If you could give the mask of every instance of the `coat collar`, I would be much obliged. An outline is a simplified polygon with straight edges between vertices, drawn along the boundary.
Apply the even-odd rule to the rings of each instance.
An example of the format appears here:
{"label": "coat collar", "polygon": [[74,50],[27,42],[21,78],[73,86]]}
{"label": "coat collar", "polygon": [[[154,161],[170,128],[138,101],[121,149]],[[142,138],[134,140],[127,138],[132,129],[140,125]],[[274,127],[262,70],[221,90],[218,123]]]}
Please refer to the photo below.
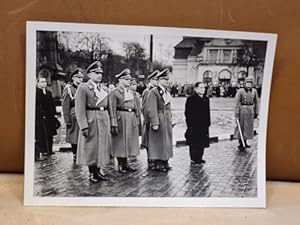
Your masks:
{"label": "coat collar", "polygon": [[118,90],[123,94],[125,90],[125,89],[120,86],[119,85],[116,89]]}
{"label": "coat collar", "polygon": [[163,95],[165,92],[164,88],[163,90],[162,88],[159,84],[157,87],[157,89],[160,95]]}

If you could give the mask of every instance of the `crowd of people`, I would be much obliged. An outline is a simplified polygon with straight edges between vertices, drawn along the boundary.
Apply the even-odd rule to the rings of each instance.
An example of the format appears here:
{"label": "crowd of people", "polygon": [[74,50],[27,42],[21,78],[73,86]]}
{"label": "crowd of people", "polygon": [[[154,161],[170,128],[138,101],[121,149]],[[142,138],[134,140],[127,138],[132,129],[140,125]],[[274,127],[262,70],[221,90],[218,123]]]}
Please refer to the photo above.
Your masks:
{"label": "crowd of people", "polygon": [[[124,174],[136,171],[134,167],[130,164],[128,158],[138,156],[141,148],[145,148],[147,152],[148,169],[160,172],[168,172],[171,168],[168,161],[173,157],[172,133],[174,124],[172,120],[171,101],[173,93],[169,81],[169,70],[165,69],[161,71],[156,70],[147,77],[148,81],[147,87],[143,87],[132,77],[129,68],[114,76],[118,79],[117,85],[103,85],[102,80],[103,70],[100,61],[95,61],[85,70],[90,80],[83,82],[83,74],[81,69],[74,70],[71,75],[72,81],[64,87],[62,101],[63,116],[66,126],[66,141],[71,144],[74,162],[78,165],[87,166],[90,174],[89,178],[91,182],[96,183],[110,179],[104,172],[104,168],[110,163],[111,158],[116,158],[118,163],[118,172]],[[190,149],[191,164],[201,164],[206,162],[203,158],[204,149],[209,147],[209,137],[210,113],[208,89],[203,82],[198,82],[192,86],[185,107],[185,113],[187,128],[185,136]],[[53,139],[60,122],[55,117],[56,111],[50,91],[46,90],[47,82],[46,77],[39,75],[37,79],[36,100],[35,158],[40,161],[44,156],[53,154],[52,147]],[[245,140],[253,138],[253,122],[258,113],[257,101],[258,95],[253,87],[253,78],[248,78],[245,83],[245,88],[240,88],[237,92],[235,114],[237,121],[237,127],[235,131],[235,136],[239,141],[239,148],[242,152],[249,146]],[[142,136],[142,143],[139,145],[139,136]]]}
{"label": "crowd of people", "polygon": [[[244,80],[241,80],[237,85],[229,83],[230,82],[222,82],[218,84],[214,84],[211,82],[206,82],[204,83],[205,89],[205,93],[206,93],[208,97],[229,97],[234,98],[236,95],[238,89],[243,88],[244,84]],[[175,82],[170,84],[170,90],[172,97],[185,97],[189,96],[194,93],[194,84],[192,83],[187,83],[183,84]],[[257,87],[259,88],[256,88],[259,95],[260,97],[260,90],[261,88]]]}

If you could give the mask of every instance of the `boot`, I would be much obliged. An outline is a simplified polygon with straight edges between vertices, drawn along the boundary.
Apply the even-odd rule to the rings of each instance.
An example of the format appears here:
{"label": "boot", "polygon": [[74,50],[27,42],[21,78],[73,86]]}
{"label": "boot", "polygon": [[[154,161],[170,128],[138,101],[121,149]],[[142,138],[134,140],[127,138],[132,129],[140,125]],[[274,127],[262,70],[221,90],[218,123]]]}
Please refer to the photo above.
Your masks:
{"label": "boot", "polygon": [[97,173],[98,179],[105,181],[109,180],[109,179],[101,170],[101,168],[97,168]]}
{"label": "boot", "polygon": [[89,166],[89,170],[90,174],[89,179],[92,183],[98,183],[99,181],[99,179],[97,173],[97,167],[95,166]]}

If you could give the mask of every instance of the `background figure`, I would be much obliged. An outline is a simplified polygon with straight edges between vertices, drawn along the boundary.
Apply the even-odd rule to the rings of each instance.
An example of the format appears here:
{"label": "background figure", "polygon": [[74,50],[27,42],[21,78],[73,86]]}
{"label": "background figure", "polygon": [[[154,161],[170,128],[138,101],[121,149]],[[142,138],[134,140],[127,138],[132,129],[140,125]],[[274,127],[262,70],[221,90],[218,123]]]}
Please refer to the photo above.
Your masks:
{"label": "background figure", "polygon": [[77,157],[76,163],[79,165],[84,165],[89,167],[90,177],[90,182],[96,183],[102,180],[108,180],[108,177],[104,173],[102,168],[106,166],[110,161],[111,142],[110,129],[110,122],[108,110],[108,92],[107,88],[101,85],[102,75],[103,72],[100,61],[96,61],[89,66],[86,70],[87,73],[90,78],[87,82],[82,84],[78,87],[75,99],[75,111],[80,130],[78,138]]}
{"label": "background figure", "polygon": [[137,171],[128,164],[127,158],[131,156],[135,156],[139,155],[139,132],[138,128],[139,114],[139,105],[138,100],[131,90],[129,90],[131,78],[129,69],[124,69],[121,73],[115,76],[119,79],[119,85],[115,89],[110,92],[109,99],[109,108],[111,123],[112,145],[112,156],[117,158],[118,162],[118,169],[120,173],[126,173],[130,171]]}
{"label": "background figure", "polygon": [[150,124],[149,137],[148,148],[149,158],[155,161],[154,169],[160,171],[164,172],[169,171],[170,167],[168,163],[168,160],[173,157],[172,140],[172,124],[171,101],[171,96],[167,89],[169,85],[169,70],[165,69],[156,76],[158,83],[157,87],[151,90],[148,99],[148,105],[147,109],[149,117]]}
{"label": "background figure", "polygon": [[47,155],[53,154],[52,148],[53,142],[53,136],[57,134],[55,130],[59,127],[59,123],[55,116],[56,110],[52,96],[52,93],[46,89],[47,85],[47,81],[45,76],[38,76],[37,80],[36,97],[36,112],[35,135],[35,160],[42,160],[42,154]]}
{"label": "background figure", "polygon": [[249,77],[247,77],[245,81],[245,87],[238,90],[236,95],[235,116],[238,120],[240,124],[241,131],[245,142],[245,146],[243,146],[240,134],[238,127],[235,128],[234,137],[234,138],[239,139],[239,144],[238,148],[242,151],[244,151],[246,146],[246,148],[247,148],[251,147],[247,144],[247,139],[252,139],[254,135],[254,119],[257,118],[259,110],[258,107],[258,95],[256,89],[253,88],[253,78]]}
{"label": "background figure", "polygon": [[72,72],[71,76],[72,80],[72,83],[66,85],[63,91],[62,100],[62,105],[63,115],[66,125],[66,142],[71,144],[72,148],[73,156],[73,160],[76,161],[77,143],[78,142],[79,128],[76,117],[75,112],[75,95],[79,84],[82,83],[83,77],[83,75],[80,69],[77,69]]}
{"label": "background figure", "polygon": [[147,79],[149,80],[148,88],[146,88],[142,94],[142,110],[143,118],[142,137],[142,141],[141,146],[142,148],[146,148],[147,152],[148,160],[148,167],[149,169],[153,169],[154,165],[154,161],[149,158],[148,146],[149,136],[150,122],[149,118],[148,111],[147,107],[149,106],[148,101],[148,97],[151,90],[156,87],[158,83],[158,78],[157,80],[156,76],[159,72],[159,70],[155,70],[154,72],[149,75],[148,75]]}
{"label": "background figure", "polygon": [[187,142],[189,146],[191,162],[193,164],[197,164],[206,163],[203,159],[204,148],[209,147],[209,135],[210,117],[210,113],[209,98],[205,94],[205,85],[201,82],[197,82],[195,85],[195,93],[189,97],[187,99],[185,107],[185,113],[187,128],[185,135]]}
{"label": "background figure", "polygon": [[138,124],[139,136],[143,135],[142,134],[142,130],[141,113],[141,96],[139,92],[137,92],[137,82],[135,78],[132,78],[130,84],[130,89],[135,96],[134,96],[137,102],[137,104],[138,108],[137,106],[138,116],[139,114],[138,119]]}

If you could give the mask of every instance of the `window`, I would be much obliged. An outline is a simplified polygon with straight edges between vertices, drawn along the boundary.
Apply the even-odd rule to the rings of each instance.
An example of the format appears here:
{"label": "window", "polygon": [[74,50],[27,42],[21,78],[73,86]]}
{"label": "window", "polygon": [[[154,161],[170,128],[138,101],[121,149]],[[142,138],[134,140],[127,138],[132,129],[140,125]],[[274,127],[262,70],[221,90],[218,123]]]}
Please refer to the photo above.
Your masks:
{"label": "window", "polygon": [[218,60],[218,50],[216,49],[212,49],[208,50],[208,62],[211,63],[216,63]]}
{"label": "window", "polygon": [[223,63],[232,63],[232,56],[231,58],[232,54],[232,50],[223,50]]}

